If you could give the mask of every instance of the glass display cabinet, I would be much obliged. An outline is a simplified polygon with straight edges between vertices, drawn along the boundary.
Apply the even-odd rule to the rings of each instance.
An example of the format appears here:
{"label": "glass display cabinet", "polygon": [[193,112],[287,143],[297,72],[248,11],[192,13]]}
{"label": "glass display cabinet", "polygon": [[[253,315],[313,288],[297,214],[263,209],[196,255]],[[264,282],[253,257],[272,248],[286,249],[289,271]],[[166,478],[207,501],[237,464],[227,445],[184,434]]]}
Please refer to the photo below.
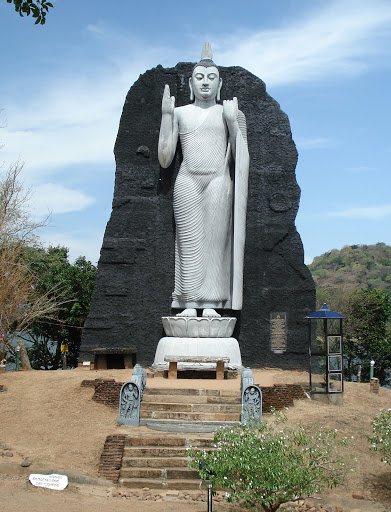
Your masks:
{"label": "glass display cabinet", "polygon": [[343,383],[343,354],[342,331],[342,324],[344,316],[329,309],[326,303],[320,309],[306,317],[310,320],[310,344],[309,348],[310,362],[310,390],[312,398],[318,398],[315,395],[343,393],[344,388]]}

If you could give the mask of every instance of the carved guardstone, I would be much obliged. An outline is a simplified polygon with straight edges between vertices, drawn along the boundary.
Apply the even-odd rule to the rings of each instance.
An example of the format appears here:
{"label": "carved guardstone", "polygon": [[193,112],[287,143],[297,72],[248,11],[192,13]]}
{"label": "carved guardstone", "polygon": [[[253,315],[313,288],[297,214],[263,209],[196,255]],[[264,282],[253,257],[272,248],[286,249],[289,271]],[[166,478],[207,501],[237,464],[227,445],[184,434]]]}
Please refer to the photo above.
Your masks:
{"label": "carved guardstone", "polygon": [[139,426],[140,418],[140,414],[141,392],[139,387],[136,383],[132,382],[126,382],[122,387],[120,392],[119,413],[118,423],[122,425],[131,426]]}
{"label": "carved guardstone", "polygon": [[[161,315],[169,311],[174,277],[174,228],[172,204],[173,184],[181,161],[179,149],[169,169],[160,169],[157,152],[159,130],[161,119],[161,99],[165,84],[169,84],[177,106],[187,105],[189,101],[188,80],[194,65],[190,63],[180,63],[174,68],[165,69],[159,66],[142,74],[129,91],[123,110],[115,147],[116,175],[112,213],[105,232],[89,314],[84,329],[79,359],[84,362],[93,360],[92,349],[99,347],[123,347],[134,346],[137,352],[137,362],[149,366],[154,359],[157,341],[162,337]],[[277,102],[267,94],[264,82],[241,67],[218,67],[223,81],[221,100],[239,97],[239,108],[246,116],[250,157],[249,190],[247,206],[247,223],[244,270],[243,307],[241,312],[227,311],[228,315],[238,319],[233,337],[240,340],[241,357],[246,365],[288,368],[308,368],[308,327],[304,317],[315,310],[315,285],[303,261],[303,247],[295,226],[300,194],[295,175],[297,152],[291,136],[289,121]],[[286,352],[276,355],[270,348],[270,314],[279,311],[287,312]],[[216,344],[224,338],[217,338]]]}
{"label": "carved guardstone", "polygon": [[250,424],[254,422],[258,423],[262,421],[262,393],[260,388],[257,385],[253,384],[245,388],[242,394],[242,402],[241,423],[246,424]]}

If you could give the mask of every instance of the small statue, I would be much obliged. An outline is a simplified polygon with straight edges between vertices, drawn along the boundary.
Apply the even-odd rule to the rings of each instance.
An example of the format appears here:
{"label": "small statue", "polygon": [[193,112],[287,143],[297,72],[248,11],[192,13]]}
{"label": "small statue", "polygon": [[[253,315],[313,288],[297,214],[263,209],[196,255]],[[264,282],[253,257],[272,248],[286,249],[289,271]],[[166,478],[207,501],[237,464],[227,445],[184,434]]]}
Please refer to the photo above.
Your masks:
{"label": "small statue", "polygon": [[[183,159],[174,187],[174,213],[176,225],[175,258],[175,288],[173,294],[172,308],[185,308],[179,316],[197,316],[197,309],[203,309],[203,316],[221,316],[214,310],[219,308],[240,310],[242,306],[243,267],[249,162],[245,116],[238,108],[237,98],[223,101],[223,105],[218,104],[222,82],[218,69],[212,59],[212,51],[209,43],[205,43],[201,56],[201,60],[194,68],[189,83],[191,104],[175,108],[175,97],[171,96],[169,86],[165,86],[162,102],[162,115],[158,151],[159,163],[166,169],[173,161],[179,136],[182,149]],[[233,159],[235,163],[234,169],[230,164]]]}

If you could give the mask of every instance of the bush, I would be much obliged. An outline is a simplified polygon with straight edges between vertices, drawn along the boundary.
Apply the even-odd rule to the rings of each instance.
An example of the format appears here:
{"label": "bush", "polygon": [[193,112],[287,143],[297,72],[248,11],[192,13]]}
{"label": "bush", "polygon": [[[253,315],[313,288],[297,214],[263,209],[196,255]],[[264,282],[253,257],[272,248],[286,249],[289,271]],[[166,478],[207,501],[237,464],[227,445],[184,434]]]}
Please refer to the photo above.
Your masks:
{"label": "bush", "polygon": [[369,441],[371,442],[371,449],[378,452],[382,455],[381,460],[391,466],[391,408],[387,410],[382,410],[376,415],[371,423],[373,430],[373,436],[368,436]]}
{"label": "bush", "polygon": [[275,512],[282,503],[298,500],[317,492],[326,487],[333,487],[342,482],[344,462],[335,449],[341,444],[346,442],[346,438],[340,441],[337,438],[337,431],[320,430],[313,435],[301,426],[294,430],[286,427],[281,428],[281,424],[271,425],[263,423],[255,426],[238,425],[234,428],[221,428],[215,434],[215,449],[209,452],[193,448],[188,452],[192,460],[189,465],[199,470],[200,477],[204,480],[210,480],[213,488],[220,487],[227,490],[226,495],[228,502],[237,501],[248,507],[260,507],[267,512]]}

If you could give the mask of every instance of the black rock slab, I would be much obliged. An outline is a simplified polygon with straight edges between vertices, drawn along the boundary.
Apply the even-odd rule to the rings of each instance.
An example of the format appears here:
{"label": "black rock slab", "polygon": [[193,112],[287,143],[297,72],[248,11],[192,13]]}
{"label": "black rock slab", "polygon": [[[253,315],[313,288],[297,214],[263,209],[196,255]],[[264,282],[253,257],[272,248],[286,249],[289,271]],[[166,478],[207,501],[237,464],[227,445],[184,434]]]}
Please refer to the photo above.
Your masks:
{"label": "black rock slab", "polygon": [[[164,171],[159,165],[157,151],[161,114],[161,99],[164,87],[167,82],[178,107],[189,103],[188,80],[193,68],[192,63],[179,63],[176,67],[167,69],[159,66],[142,74],[131,88],[125,101],[115,146],[116,172],[112,213],[105,232],[89,314],[84,327],[79,361],[93,360],[92,348],[136,347],[137,362],[144,366],[152,365],[157,344],[163,334],[161,317],[169,314],[174,281],[174,223],[172,207],[173,184],[181,161],[180,147],[171,166]],[[301,193],[295,175],[297,152],[292,137],[288,118],[276,101],[267,94],[264,82],[241,67],[221,67],[220,71],[223,81],[222,100],[237,96],[240,107],[247,119],[250,168],[244,279],[244,304],[241,312],[223,311],[224,315],[237,316],[238,320],[234,335],[239,341],[244,365],[289,368],[308,368],[308,325],[304,317],[315,310],[315,287],[310,273],[304,263],[302,242],[294,225]],[[285,320],[286,334],[281,334],[285,324],[271,324],[279,312]]]}

